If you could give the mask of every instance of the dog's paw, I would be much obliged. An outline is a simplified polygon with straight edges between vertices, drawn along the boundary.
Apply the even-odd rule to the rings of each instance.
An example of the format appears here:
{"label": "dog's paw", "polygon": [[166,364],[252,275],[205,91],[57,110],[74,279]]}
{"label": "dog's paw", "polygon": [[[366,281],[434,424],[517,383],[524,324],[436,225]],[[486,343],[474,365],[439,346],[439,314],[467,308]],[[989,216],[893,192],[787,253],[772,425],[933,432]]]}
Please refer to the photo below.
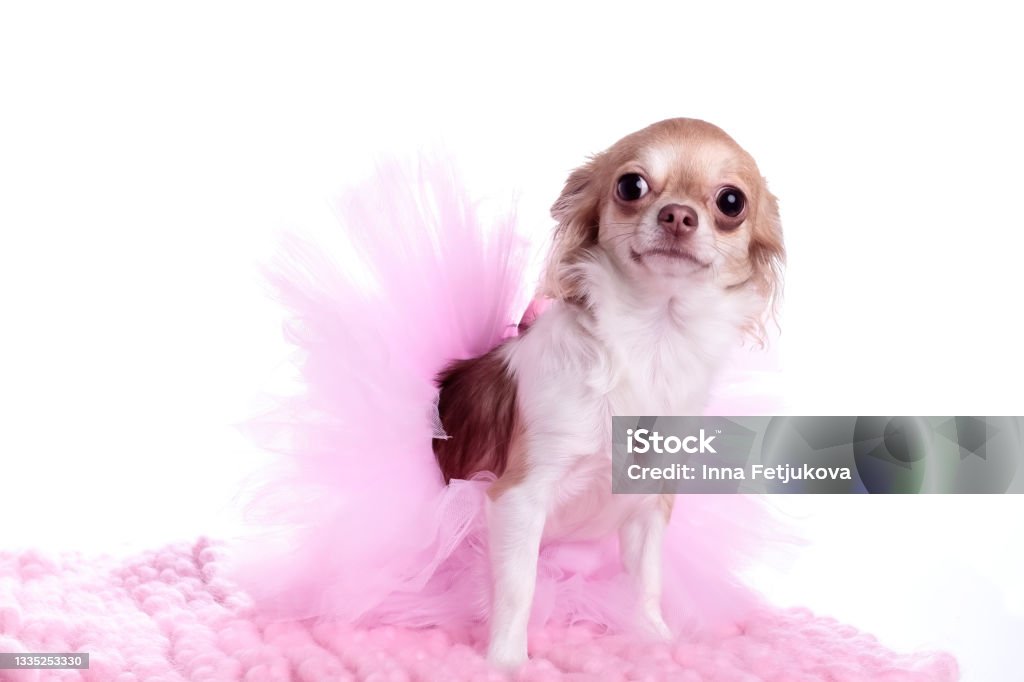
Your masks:
{"label": "dog's paw", "polygon": [[488,648],[487,659],[490,665],[498,669],[505,671],[512,671],[517,669],[526,663],[528,659],[526,647],[493,645]]}
{"label": "dog's paw", "polygon": [[488,662],[492,667],[505,672],[512,672],[518,669],[527,662],[528,658],[523,656],[492,654],[489,653],[487,657]]}
{"label": "dog's paw", "polygon": [[674,635],[660,615],[649,614],[644,619],[645,630],[654,638],[660,641],[669,642],[674,639]]}

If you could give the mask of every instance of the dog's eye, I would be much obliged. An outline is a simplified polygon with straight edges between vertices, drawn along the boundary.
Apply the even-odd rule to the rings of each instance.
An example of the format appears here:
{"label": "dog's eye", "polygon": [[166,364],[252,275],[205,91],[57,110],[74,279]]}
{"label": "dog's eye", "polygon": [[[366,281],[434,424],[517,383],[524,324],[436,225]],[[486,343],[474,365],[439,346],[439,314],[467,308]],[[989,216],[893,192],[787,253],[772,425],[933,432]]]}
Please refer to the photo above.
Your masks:
{"label": "dog's eye", "polygon": [[726,216],[733,218],[737,217],[743,212],[746,205],[746,199],[743,193],[738,189],[734,187],[724,187],[719,192],[716,198],[716,203],[719,210]]}
{"label": "dog's eye", "polygon": [[642,176],[636,173],[627,173],[619,178],[617,184],[617,193],[620,199],[624,201],[634,201],[639,199],[648,193],[649,189],[648,185]]}

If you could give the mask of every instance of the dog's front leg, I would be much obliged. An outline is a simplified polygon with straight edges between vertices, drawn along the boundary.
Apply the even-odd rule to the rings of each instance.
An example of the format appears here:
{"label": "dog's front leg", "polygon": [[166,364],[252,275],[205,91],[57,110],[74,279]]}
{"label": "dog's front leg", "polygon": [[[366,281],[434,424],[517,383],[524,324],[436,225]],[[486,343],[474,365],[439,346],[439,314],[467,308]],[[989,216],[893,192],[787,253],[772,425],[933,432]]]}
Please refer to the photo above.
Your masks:
{"label": "dog's front leg", "polygon": [[662,542],[671,508],[671,497],[658,497],[645,504],[626,520],[620,528],[620,546],[624,568],[633,580],[639,599],[639,615],[645,628],[658,638],[671,639],[671,633],[663,618],[661,607],[662,579]]}
{"label": "dog's front leg", "polygon": [[488,509],[489,541],[493,586],[488,659],[494,665],[506,668],[515,667],[527,661],[527,629],[535,588],[539,550],[550,503],[550,485],[535,481],[522,481],[506,487],[499,481],[491,493]]}

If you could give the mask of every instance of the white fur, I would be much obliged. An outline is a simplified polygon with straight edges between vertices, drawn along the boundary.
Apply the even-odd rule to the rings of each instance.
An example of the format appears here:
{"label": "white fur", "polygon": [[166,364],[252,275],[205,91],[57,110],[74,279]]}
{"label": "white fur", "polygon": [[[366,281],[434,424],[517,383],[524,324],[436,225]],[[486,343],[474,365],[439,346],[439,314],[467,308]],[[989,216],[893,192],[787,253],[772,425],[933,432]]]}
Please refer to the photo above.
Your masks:
{"label": "white fur", "polygon": [[653,635],[669,636],[660,611],[661,579],[661,536],[667,521],[657,496],[610,494],[611,415],[701,414],[714,370],[728,352],[740,342],[743,324],[764,302],[748,290],[724,290],[706,270],[682,277],[669,286],[638,286],[614,263],[613,256],[599,249],[594,259],[580,265],[587,284],[590,312],[573,304],[557,303],[534,323],[528,333],[505,346],[506,358],[517,382],[520,417],[525,428],[528,473],[525,480],[497,497],[489,511],[495,601],[491,624],[490,660],[498,665],[514,666],[526,660],[526,625],[532,602],[539,546],[543,538],[592,538],[620,532],[624,566],[637,583],[642,618]]}

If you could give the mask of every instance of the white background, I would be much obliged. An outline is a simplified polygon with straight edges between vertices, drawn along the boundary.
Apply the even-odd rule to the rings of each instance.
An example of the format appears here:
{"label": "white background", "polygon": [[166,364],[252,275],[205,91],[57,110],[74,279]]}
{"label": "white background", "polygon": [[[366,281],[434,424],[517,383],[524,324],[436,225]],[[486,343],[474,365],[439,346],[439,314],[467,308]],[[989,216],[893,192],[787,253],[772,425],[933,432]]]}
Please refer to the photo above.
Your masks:
{"label": "white background", "polygon": [[[173,3],[163,7],[5,3],[0,18],[0,546],[123,551],[179,538],[230,533],[232,491],[261,458],[235,429],[287,361],[276,311],[257,273],[281,229],[330,229],[327,196],[365,171],[374,155],[444,143],[469,170],[476,189],[501,202],[518,192],[522,224],[540,237],[551,227],[546,212],[568,170],[624,134],[662,118],[683,115],[713,120],[753,153],[781,201],[790,259],[781,351],[787,411],[796,414],[1023,414],[1024,365],[1021,352],[1022,155],[1019,22],[994,6],[858,4],[854,8],[623,2],[604,5],[547,2],[537,7],[369,4],[340,8]],[[1014,656],[1024,638],[1024,498],[947,496],[930,498],[776,498],[816,542],[785,573],[766,569],[758,576],[764,591],[782,603],[801,604],[866,629],[896,648],[943,647],[959,656],[966,680],[1002,681],[1020,674]]]}

